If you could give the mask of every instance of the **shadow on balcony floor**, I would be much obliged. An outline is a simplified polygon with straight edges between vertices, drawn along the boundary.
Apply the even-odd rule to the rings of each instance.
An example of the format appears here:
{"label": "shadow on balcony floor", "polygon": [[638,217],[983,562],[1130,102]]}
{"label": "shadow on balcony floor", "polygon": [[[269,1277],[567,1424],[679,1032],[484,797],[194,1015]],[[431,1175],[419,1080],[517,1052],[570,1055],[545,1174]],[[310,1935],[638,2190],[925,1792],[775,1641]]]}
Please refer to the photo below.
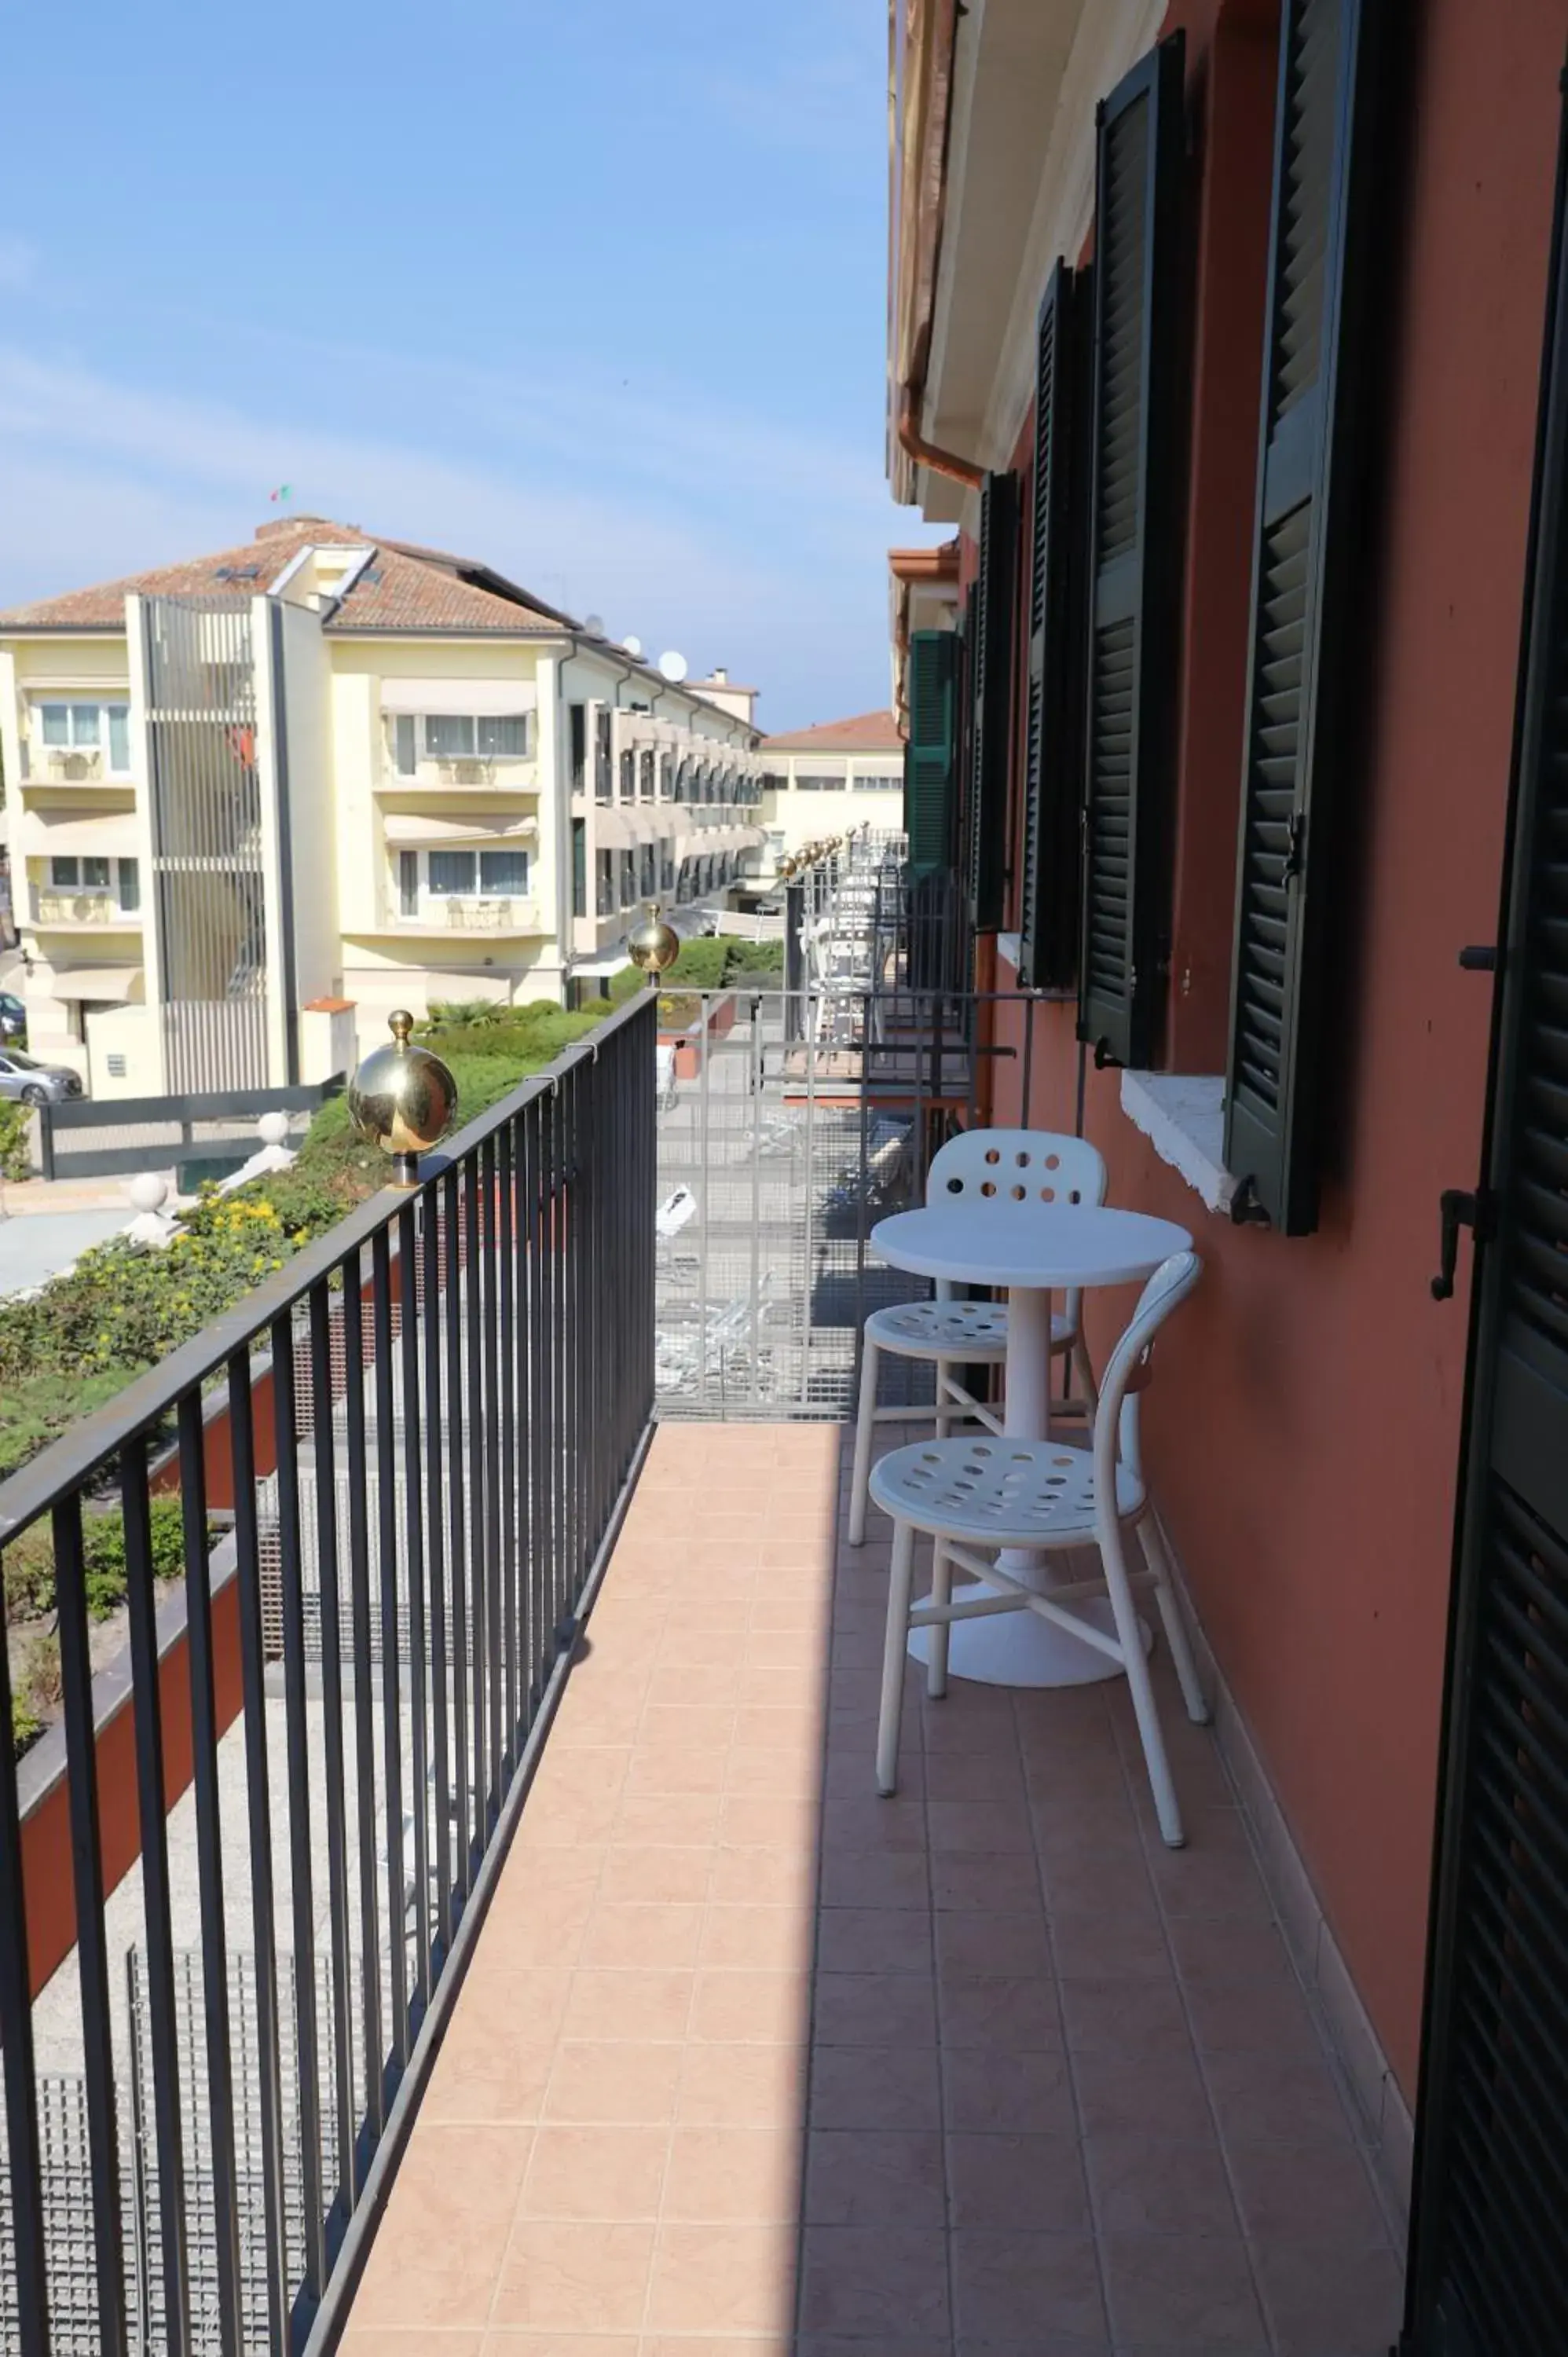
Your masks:
{"label": "shadow on balcony floor", "polygon": [[1123,1687],[1016,1694],[955,1682],[948,1700],[909,1708],[898,1798],[875,1798],[871,1766],[887,1551],[885,1538],[850,1551],[834,1540],[848,1451],[839,1426],[673,1426],[657,1437],[362,2281],[345,2347],[391,2357],[1381,2357],[1395,2331],[1398,2270],[1388,2231],[1208,1736],[1166,1710],[1190,1846],[1172,1855],[1155,1835]]}

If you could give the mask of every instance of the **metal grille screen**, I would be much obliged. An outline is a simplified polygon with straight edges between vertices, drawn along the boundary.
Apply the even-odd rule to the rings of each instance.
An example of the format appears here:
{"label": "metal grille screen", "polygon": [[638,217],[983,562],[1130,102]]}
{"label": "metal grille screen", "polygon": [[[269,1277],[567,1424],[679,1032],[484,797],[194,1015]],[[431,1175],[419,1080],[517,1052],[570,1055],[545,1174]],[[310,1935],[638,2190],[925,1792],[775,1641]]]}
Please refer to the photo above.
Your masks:
{"label": "metal grille screen", "polygon": [[193,600],[154,598],[145,607],[154,880],[158,919],[166,1083],[176,1092],[263,1085],[267,1078],[265,976],[267,962],[259,779],[256,757],[257,708],[250,605],[243,599]]}

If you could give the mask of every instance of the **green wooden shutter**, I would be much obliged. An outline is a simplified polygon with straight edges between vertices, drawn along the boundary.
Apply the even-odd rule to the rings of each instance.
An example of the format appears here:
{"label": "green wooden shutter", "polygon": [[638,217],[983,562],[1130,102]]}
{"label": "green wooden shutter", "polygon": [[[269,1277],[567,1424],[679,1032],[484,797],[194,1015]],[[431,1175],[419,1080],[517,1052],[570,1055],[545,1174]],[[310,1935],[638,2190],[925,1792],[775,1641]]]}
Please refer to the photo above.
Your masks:
{"label": "green wooden shutter", "polygon": [[911,633],[908,677],[909,731],[905,758],[905,825],[908,839],[908,867],[915,877],[950,872],[953,862],[957,761],[957,662],[960,640],[952,631],[923,630]]}
{"label": "green wooden shutter", "polygon": [[983,488],[971,656],[971,710],[967,796],[966,891],[971,925],[991,931],[1001,925],[1007,870],[1006,848],[1017,563],[1017,481],[1011,473],[990,473]]}
{"label": "green wooden shutter", "polygon": [[1368,341],[1359,329],[1369,217],[1375,204],[1365,119],[1370,97],[1363,0],[1287,0],[1283,17],[1251,612],[1251,641],[1240,833],[1224,1152],[1227,1165],[1277,1228],[1297,1234],[1316,1226],[1320,1134],[1319,1039],[1323,978],[1334,920],[1328,793],[1348,759],[1346,723],[1355,591],[1354,436],[1369,398],[1359,365]]}
{"label": "green wooden shutter", "polygon": [[1069,988],[1078,978],[1082,692],[1082,466],[1079,461],[1080,328],[1087,282],[1058,259],[1048,282],[1037,319],[1024,829],[1018,980],[1026,988]]}
{"label": "green wooden shutter", "polygon": [[1178,32],[1145,56],[1099,109],[1090,490],[1090,635],[1083,819],[1083,884],[1079,1029],[1102,1060],[1142,1065],[1152,1052],[1168,952],[1169,780],[1173,766],[1179,544],[1173,442],[1179,406],[1176,301],[1182,268],[1183,38]]}

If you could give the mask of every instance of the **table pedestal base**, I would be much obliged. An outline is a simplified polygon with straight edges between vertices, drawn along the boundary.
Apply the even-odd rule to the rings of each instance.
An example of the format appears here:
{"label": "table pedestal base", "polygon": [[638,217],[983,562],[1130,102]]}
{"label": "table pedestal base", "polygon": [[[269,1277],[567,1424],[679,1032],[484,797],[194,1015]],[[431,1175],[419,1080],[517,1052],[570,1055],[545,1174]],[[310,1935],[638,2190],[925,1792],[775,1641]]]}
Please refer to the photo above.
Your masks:
{"label": "table pedestal base", "polygon": [[[1026,1609],[957,1621],[949,1630],[949,1675],[996,1685],[1041,1688],[1100,1683],[1123,1674],[1121,1665],[1097,1648]],[[1091,1598],[1070,1608],[1110,1635],[1114,1635],[1114,1621],[1110,1598]],[[929,1660],[932,1631],[921,1628],[910,1633],[908,1651],[923,1664]],[[989,1592],[984,1583],[954,1583],[953,1597]],[[1139,1621],[1145,1654],[1153,1651],[1153,1633],[1146,1623]]]}

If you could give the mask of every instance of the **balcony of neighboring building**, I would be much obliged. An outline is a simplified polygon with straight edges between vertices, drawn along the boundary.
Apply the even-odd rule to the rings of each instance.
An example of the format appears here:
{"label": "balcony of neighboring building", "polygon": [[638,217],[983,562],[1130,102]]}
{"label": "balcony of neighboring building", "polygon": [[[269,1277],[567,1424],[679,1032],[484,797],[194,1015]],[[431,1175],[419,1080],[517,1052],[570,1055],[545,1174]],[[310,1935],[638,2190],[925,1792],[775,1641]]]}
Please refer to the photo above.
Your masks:
{"label": "balcony of neighboring building", "polygon": [[34,697],[22,705],[19,783],[26,805],[41,804],[58,799],[111,809],[124,808],[136,790],[128,699],[95,694],[70,698]]}
{"label": "balcony of neighboring building", "polygon": [[140,862],[134,856],[71,853],[28,860],[28,888],[23,920],[39,932],[119,931],[140,934],[143,924]]}
{"label": "balcony of neighboring building", "polygon": [[[388,796],[451,795],[478,791],[489,796],[537,795],[541,789],[537,752],[537,722],[530,690],[510,695],[499,689],[487,700],[495,705],[510,700],[518,709],[386,714],[374,780],[377,792]],[[471,701],[481,702],[477,689]]]}

